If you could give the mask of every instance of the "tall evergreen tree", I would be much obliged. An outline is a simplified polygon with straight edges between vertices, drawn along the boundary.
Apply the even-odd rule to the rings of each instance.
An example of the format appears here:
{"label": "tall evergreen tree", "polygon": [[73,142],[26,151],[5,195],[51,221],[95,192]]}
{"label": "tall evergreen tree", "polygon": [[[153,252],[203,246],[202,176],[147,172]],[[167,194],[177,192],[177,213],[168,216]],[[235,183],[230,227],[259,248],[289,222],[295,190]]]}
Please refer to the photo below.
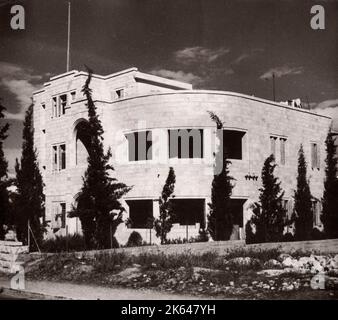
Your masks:
{"label": "tall evergreen tree", "polygon": [[[39,246],[41,244],[45,230],[43,219],[45,211],[45,197],[43,191],[43,180],[38,165],[36,152],[34,146],[33,111],[33,104],[31,104],[26,112],[24,123],[23,134],[22,153],[20,163],[17,158],[15,167],[16,173],[16,182],[17,190],[14,196],[14,224],[16,228],[17,236],[18,240],[27,244],[28,238],[28,223]],[[31,250],[37,250],[35,241],[31,241]]]}
{"label": "tall evergreen tree", "polygon": [[277,177],[275,177],[274,172],[276,165],[274,155],[270,155],[265,161],[262,170],[262,187],[258,190],[260,191],[259,200],[253,212],[254,213],[251,219],[251,223],[254,225],[256,230],[254,236],[255,242],[274,242],[282,240],[286,217],[286,211],[283,207],[282,198],[283,200],[284,192],[280,185],[281,183]]}
{"label": "tall evergreen tree", "polygon": [[[7,132],[9,128],[9,123],[0,126],[0,239],[4,239],[4,232],[5,234],[4,226],[7,222],[9,217],[9,195],[7,187],[9,186],[8,179],[8,172],[7,174],[8,166],[8,162],[6,161],[3,149],[3,143],[7,136]],[[0,120],[4,118],[4,112],[6,109],[2,104],[0,98]]]}
{"label": "tall evergreen tree", "polygon": [[83,185],[78,197],[77,206],[73,207],[69,215],[71,217],[79,217],[81,222],[87,248],[109,248],[111,242],[111,238],[114,234],[118,225],[122,222],[122,214],[124,210],[120,202],[120,198],[130,190],[131,188],[111,177],[110,172],[115,169],[109,163],[111,156],[110,148],[105,154],[103,144],[103,129],[96,111],[96,107],[92,98],[92,91],[89,86],[92,78],[92,71],[88,69],[88,77],[83,87],[82,91],[87,100],[88,114],[88,131],[90,138],[88,153],[88,167],[83,178]]}
{"label": "tall evergreen tree", "polygon": [[330,238],[338,238],[338,188],[337,167],[336,148],[334,139],[330,129],[325,142],[326,146],[326,166],[325,173],[326,175],[324,183],[323,206],[323,210],[321,219],[324,225],[325,237]]}
{"label": "tall evergreen tree", "polygon": [[220,144],[215,154],[214,177],[213,177],[211,193],[211,203],[209,203],[208,226],[208,230],[213,240],[229,240],[233,229],[233,223],[234,219],[231,207],[230,199],[233,187],[231,183],[233,179],[229,174],[229,166],[231,163],[227,158],[227,150],[223,150],[223,124],[217,115],[212,112],[208,112],[211,119],[216,125],[216,135]]}
{"label": "tall evergreen tree", "polygon": [[301,144],[298,154],[298,164],[297,187],[294,196],[295,201],[293,218],[295,223],[295,238],[298,240],[306,240],[310,239],[313,227],[312,199],[308,180],[307,179],[307,165],[302,145]]}
{"label": "tall evergreen tree", "polygon": [[174,196],[173,196],[176,180],[174,169],[170,167],[168,175],[160,197],[159,198],[159,209],[160,213],[159,218],[155,219],[154,224],[157,238],[158,236],[161,240],[161,244],[165,243],[167,239],[167,235],[170,231],[172,227],[173,223],[174,213],[173,204],[171,200]]}

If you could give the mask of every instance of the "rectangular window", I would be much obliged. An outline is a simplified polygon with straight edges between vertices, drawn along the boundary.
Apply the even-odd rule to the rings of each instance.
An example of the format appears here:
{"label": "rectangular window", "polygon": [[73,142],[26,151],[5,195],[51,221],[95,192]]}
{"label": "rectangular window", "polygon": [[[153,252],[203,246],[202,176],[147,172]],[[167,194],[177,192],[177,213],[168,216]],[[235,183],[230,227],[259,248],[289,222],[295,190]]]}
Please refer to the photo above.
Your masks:
{"label": "rectangular window", "polygon": [[286,161],[286,143],[287,139],[285,138],[280,138],[280,163],[281,165],[285,165]]}
{"label": "rectangular window", "polygon": [[203,158],[203,129],[172,129],[168,130],[169,140],[169,158],[176,158],[180,159],[187,158]]}
{"label": "rectangular window", "polygon": [[60,145],[56,145],[52,146],[52,172],[59,171],[66,169],[66,145],[64,144],[58,144]]}
{"label": "rectangular window", "polygon": [[60,168],[58,169],[62,170],[66,168],[66,146],[67,145],[63,144],[59,146],[60,160]]}
{"label": "rectangular window", "polygon": [[66,109],[68,105],[68,95],[66,94],[61,94],[63,95],[53,97],[52,100],[52,116],[55,117],[60,117],[60,116],[65,114],[66,113]]}
{"label": "rectangular window", "polygon": [[311,143],[311,163],[312,169],[318,169],[320,168],[319,153],[318,144],[316,143]]}
{"label": "rectangular window", "polygon": [[284,199],[282,200],[284,211],[285,209],[286,217],[289,219],[293,218],[292,217],[293,210],[292,206],[292,202],[293,201]]}
{"label": "rectangular window", "polygon": [[52,100],[52,117],[57,117],[58,114],[57,109],[57,97],[53,97]]}
{"label": "rectangular window", "polygon": [[58,163],[58,153],[57,148],[58,150],[57,146],[53,146],[52,149],[52,172],[57,171],[58,165],[57,167]]}
{"label": "rectangular window", "polygon": [[67,203],[63,202],[61,204],[60,202],[60,207],[61,223],[61,228],[65,228],[66,226],[66,204]]}
{"label": "rectangular window", "polygon": [[71,94],[71,101],[75,101],[76,99],[76,91],[72,91]]}
{"label": "rectangular window", "polygon": [[115,90],[115,97],[117,100],[120,99],[124,98],[124,93],[125,95],[124,89],[117,89],[119,90]]}
{"label": "rectangular window", "polygon": [[273,154],[276,158],[276,145],[277,137],[273,136],[270,136],[270,154]]}
{"label": "rectangular window", "polygon": [[133,161],[150,160],[152,159],[152,132],[150,131],[139,131],[141,132],[136,132],[127,134],[125,135],[128,141],[128,147],[129,161]]}
{"label": "rectangular window", "polygon": [[171,201],[175,214],[173,218],[173,223],[177,223],[181,225],[194,225],[199,222],[202,229],[205,225],[205,199],[171,199]]}
{"label": "rectangular window", "polygon": [[130,225],[127,226],[130,228],[140,228],[142,229],[149,228],[150,222],[150,220],[153,216],[153,201],[151,200],[126,200],[127,204],[129,207],[129,217]]}
{"label": "rectangular window", "polygon": [[243,138],[245,134],[245,132],[233,130],[223,130],[223,151],[228,159],[233,159],[242,160],[243,158]]}
{"label": "rectangular window", "polygon": [[67,108],[67,94],[62,94],[64,95],[60,95],[59,100],[59,116],[65,114],[66,106]]}
{"label": "rectangular window", "polygon": [[64,202],[53,202],[52,205],[52,212],[51,227],[54,229],[58,229],[65,228],[66,226],[66,203]]}
{"label": "rectangular window", "polygon": [[313,201],[312,202],[313,221],[313,225],[316,226],[320,226],[321,224],[321,217],[320,219],[321,213],[321,203],[319,201],[315,200]]}

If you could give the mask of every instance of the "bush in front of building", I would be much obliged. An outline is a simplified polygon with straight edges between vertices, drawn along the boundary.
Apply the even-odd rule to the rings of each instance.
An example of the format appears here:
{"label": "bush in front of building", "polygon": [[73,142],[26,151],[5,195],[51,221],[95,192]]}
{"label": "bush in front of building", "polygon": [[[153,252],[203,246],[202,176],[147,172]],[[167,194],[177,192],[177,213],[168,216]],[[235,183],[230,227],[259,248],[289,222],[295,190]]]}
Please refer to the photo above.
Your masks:
{"label": "bush in front of building", "polygon": [[298,154],[298,164],[297,187],[294,196],[295,202],[293,218],[295,225],[295,236],[296,240],[301,241],[306,240],[310,240],[313,227],[312,195],[311,195],[309,183],[307,176],[307,165],[302,144],[300,147]]}
{"label": "bush in front of building", "polygon": [[324,226],[325,238],[338,238],[338,188],[337,165],[336,147],[331,130],[328,133],[325,143],[326,147],[326,155],[325,164],[326,162],[325,175],[324,187],[323,200],[322,204],[323,206],[323,213],[321,217]]}
{"label": "bush in front of building", "polygon": [[134,247],[141,246],[143,245],[143,241],[142,237],[139,232],[135,231],[133,231],[130,235],[126,244],[126,247]]}
{"label": "bush in front of building", "polygon": [[321,231],[317,228],[313,228],[311,234],[311,240],[321,240],[325,239],[325,233]]}
{"label": "bush in front of building", "polygon": [[74,235],[61,236],[57,236],[54,238],[47,239],[42,242],[41,249],[43,252],[54,253],[68,252],[83,251],[85,250],[85,241],[83,236],[78,234],[72,234]]}
{"label": "bush in front of building", "polygon": [[160,211],[159,218],[155,219],[154,223],[154,227],[156,232],[156,236],[161,239],[161,244],[165,244],[167,240],[167,235],[172,228],[173,224],[173,220],[174,214],[173,205],[170,199],[174,197],[173,193],[175,188],[176,178],[174,169],[170,166],[168,175],[159,200],[159,209]]}
{"label": "bush in front of building", "polygon": [[87,249],[103,249],[111,247],[111,240],[114,235],[119,224],[123,223],[123,213],[124,209],[120,202],[121,197],[130,191],[130,187],[110,176],[110,172],[114,169],[110,163],[111,155],[110,148],[106,153],[103,146],[103,135],[104,131],[96,111],[96,107],[92,95],[92,90],[89,86],[92,76],[92,71],[88,69],[88,77],[82,91],[87,100],[88,114],[88,135],[91,136],[88,149],[88,166],[83,178],[83,185],[77,199],[77,206],[72,208],[69,217],[79,217],[80,219]]}
{"label": "bush in front of building", "polygon": [[[262,186],[260,189],[259,202],[255,204],[253,211],[253,215],[246,227],[248,241],[260,243],[267,242],[277,242],[282,241],[283,237],[284,228],[286,224],[286,211],[283,206],[283,201],[284,192],[280,185],[281,183],[277,177],[275,177],[274,172],[276,165],[274,155],[270,155],[265,161],[263,167],[261,177],[262,175]],[[252,226],[254,226],[254,232]]]}
{"label": "bush in front of building", "polygon": [[22,154],[20,161],[16,158],[15,172],[16,170],[16,177],[15,182],[17,189],[13,196],[13,218],[18,240],[28,245],[28,239],[27,228],[29,227],[34,237],[34,241],[30,241],[30,250],[34,251],[38,249],[37,245],[41,246],[46,229],[46,225],[40,221],[45,213],[45,196],[43,190],[43,183],[42,176],[39,169],[34,143],[33,110],[33,105],[32,103],[26,111],[23,132]]}
{"label": "bush in front of building", "polygon": [[213,240],[220,241],[225,240],[229,240],[233,229],[233,215],[230,204],[230,199],[233,187],[231,181],[235,179],[229,175],[229,166],[231,163],[226,156],[226,150],[223,150],[222,142],[223,140],[223,123],[215,113],[208,111],[209,115],[212,121],[215,122],[217,131],[216,130],[217,137],[220,142],[220,146],[215,154],[214,175],[211,190],[211,203],[209,203],[208,226],[208,231]]}

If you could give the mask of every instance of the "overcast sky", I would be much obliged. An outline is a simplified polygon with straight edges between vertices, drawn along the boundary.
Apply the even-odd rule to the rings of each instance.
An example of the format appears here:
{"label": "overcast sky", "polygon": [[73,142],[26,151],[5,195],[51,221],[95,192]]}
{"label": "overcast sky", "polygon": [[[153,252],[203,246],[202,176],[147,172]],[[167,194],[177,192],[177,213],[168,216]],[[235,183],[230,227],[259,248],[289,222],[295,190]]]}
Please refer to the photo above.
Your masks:
{"label": "overcast sky", "polygon": [[[338,131],[338,0],[319,1],[223,0],[71,0],[71,69],[83,70],[86,63],[96,73],[104,75],[134,66],[145,72],[192,83],[195,88],[200,88],[233,91],[265,98],[272,99],[272,82],[266,79],[274,72],[276,76],[276,101],[300,97],[305,104],[335,118],[334,126]],[[14,30],[10,28],[10,4],[3,4],[11,1],[0,0],[0,96],[8,110],[7,116],[11,125],[10,135],[5,144],[6,152],[11,167],[21,145],[22,118],[30,102],[31,93],[52,76],[66,71],[67,16],[67,0],[31,0],[21,1],[26,10],[26,30]],[[314,4],[322,4],[325,10],[325,30],[313,30],[310,26],[311,15],[310,10]]]}

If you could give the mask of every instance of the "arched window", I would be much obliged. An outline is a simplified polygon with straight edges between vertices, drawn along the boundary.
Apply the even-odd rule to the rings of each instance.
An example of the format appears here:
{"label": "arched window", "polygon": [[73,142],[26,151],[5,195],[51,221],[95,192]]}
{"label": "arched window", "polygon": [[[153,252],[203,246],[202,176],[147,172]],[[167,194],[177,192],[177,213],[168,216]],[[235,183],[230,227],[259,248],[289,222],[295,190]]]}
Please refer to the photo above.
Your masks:
{"label": "arched window", "polygon": [[89,126],[88,121],[84,120],[78,123],[75,128],[75,142],[76,156],[75,161],[76,165],[83,165],[87,164],[88,152],[90,145],[90,141]]}

